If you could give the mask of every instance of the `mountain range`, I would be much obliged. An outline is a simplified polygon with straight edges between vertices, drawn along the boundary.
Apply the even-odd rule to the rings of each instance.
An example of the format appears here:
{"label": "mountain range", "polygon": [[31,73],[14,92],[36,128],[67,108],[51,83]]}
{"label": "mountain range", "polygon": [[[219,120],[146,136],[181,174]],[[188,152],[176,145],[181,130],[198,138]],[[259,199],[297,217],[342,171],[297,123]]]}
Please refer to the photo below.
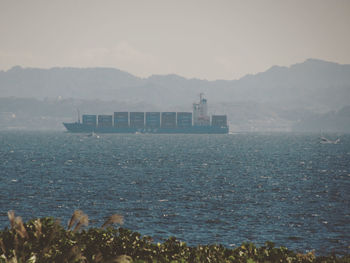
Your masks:
{"label": "mountain range", "polygon": [[[30,116],[69,118],[75,115],[75,110],[78,106],[82,113],[111,113],[118,110],[167,111],[191,111],[192,103],[197,100],[200,93],[204,93],[208,101],[210,113],[221,114],[226,113],[233,129],[238,131],[293,130],[313,130],[317,129],[335,131],[342,127],[339,131],[347,130],[342,125],[327,121],[331,116],[336,116],[339,112],[343,118],[350,101],[350,66],[316,59],[309,59],[303,62],[287,67],[274,66],[264,72],[252,75],[247,75],[237,80],[218,80],[212,81],[197,79],[189,79],[176,75],[153,75],[147,78],[140,78],[121,70],[110,68],[55,68],[47,69],[14,67],[6,71],[0,71],[0,114],[0,125],[6,122],[1,117],[6,112],[14,113],[18,118],[25,112]],[[27,105],[31,101],[38,106],[36,111],[23,109],[19,111],[23,105]],[[305,128],[314,117],[320,120],[321,126]],[[19,104],[18,100],[27,101]],[[325,124],[322,128],[323,116]],[[65,105],[61,110],[60,105]]]}

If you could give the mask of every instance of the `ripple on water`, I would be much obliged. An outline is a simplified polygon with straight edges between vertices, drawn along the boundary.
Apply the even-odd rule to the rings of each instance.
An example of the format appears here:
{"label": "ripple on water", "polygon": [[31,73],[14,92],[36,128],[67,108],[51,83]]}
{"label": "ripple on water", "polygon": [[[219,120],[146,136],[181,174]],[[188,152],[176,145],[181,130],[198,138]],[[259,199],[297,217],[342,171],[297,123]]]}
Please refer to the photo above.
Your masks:
{"label": "ripple on water", "polygon": [[[34,216],[54,216],[68,222],[73,209],[81,209],[91,217],[91,226],[101,225],[108,214],[119,213],[125,216],[125,226],[151,236],[156,240],[163,240],[170,236],[176,236],[192,245],[214,243],[220,243],[230,247],[248,240],[261,245],[267,240],[301,251],[312,249],[331,252],[349,253],[350,234],[350,173],[350,135],[343,135],[339,145],[320,145],[316,135],[280,134],[265,135],[261,134],[213,135],[157,135],[137,136],[124,134],[104,135],[97,140],[90,140],[82,135],[62,133],[14,133],[0,132],[0,141],[5,142],[0,149],[1,166],[0,173],[0,207],[5,211],[12,209],[26,220]],[[8,226],[6,214],[2,212],[4,216],[0,217],[1,227]]]}

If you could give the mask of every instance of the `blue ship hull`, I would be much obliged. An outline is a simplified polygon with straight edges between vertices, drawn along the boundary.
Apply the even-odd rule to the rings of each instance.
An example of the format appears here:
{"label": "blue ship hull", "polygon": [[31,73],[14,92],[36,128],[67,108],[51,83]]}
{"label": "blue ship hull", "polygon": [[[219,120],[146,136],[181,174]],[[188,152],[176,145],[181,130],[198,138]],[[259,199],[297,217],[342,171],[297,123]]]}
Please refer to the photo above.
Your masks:
{"label": "blue ship hull", "polygon": [[105,127],[96,127],[85,125],[81,123],[75,122],[77,123],[63,123],[68,132],[79,133],[93,133],[91,132],[98,133],[140,133],[163,134],[226,134],[230,131],[228,127],[200,126],[170,128],[127,128]]}

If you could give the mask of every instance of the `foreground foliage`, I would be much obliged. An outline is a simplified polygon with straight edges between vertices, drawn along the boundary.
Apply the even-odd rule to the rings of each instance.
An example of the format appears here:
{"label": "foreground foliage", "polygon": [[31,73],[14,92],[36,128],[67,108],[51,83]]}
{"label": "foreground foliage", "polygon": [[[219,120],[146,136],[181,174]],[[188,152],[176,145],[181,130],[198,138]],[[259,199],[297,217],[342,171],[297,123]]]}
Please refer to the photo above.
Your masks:
{"label": "foreground foliage", "polygon": [[117,262],[121,263],[134,262],[216,262],[286,262],[290,263],[297,262],[350,262],[350,256],[338,257],[334,256],[322,257],[316,257],[314,253],[301,254],[291,251],[284,247],[277,248],[270,241],[260,248],[251,243],[245,243],[235,249],[228,249],[221,245],[202,245],[195,247],[191,247],[173,237],[170,238],[163,243],[153,243],[151,238],[147,236],[142,237],[139,233],[123,228],[114,228],[110,226],[114,223],[122,223],[122,217],[117,215],[110,217],[103,226],[109,228],[91,228],[87,230],[81,230],[82,225],[87,224],[87,216],[77,210],[72,217],[67,230],[56,220],[50,217],[32,220],[24,224],[19,217],[15,217],[13,212],[9,212],[11,228],[0,231],[0,263],[49,262],[56,263],[67,262]]}

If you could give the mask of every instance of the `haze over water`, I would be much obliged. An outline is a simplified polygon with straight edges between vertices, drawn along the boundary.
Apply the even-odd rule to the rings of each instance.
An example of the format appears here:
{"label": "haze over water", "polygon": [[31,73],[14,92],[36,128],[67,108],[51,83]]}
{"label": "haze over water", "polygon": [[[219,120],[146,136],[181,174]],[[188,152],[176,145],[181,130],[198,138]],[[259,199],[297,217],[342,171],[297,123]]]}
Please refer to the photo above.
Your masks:
{"label": "haze over water", "polygon": [[217,243],[227,246],[237,246],[246,240],[261,245],[268,240],[289,248],[303,251],[316,249],[317,253],[349,253],[350,235],[350,135],[327,135],[333,139],[340,138],[340,144],[321,144],[317,134],[290,134],[178,135],[149,135],[119,134],[103,135],[99,138],[59,132],[0,132],[0,228],[9,227],[6,212],[12,209],[26,220],[34,217],[51,216],[61,218],[62,224],[66,223],[75,209],[81,209],[90,216],[90,226],[99,226],[103,223],[104,217],[114,213],[125,215],[125,227],[161,241],[171,236],[175,236],[191,245]]}

